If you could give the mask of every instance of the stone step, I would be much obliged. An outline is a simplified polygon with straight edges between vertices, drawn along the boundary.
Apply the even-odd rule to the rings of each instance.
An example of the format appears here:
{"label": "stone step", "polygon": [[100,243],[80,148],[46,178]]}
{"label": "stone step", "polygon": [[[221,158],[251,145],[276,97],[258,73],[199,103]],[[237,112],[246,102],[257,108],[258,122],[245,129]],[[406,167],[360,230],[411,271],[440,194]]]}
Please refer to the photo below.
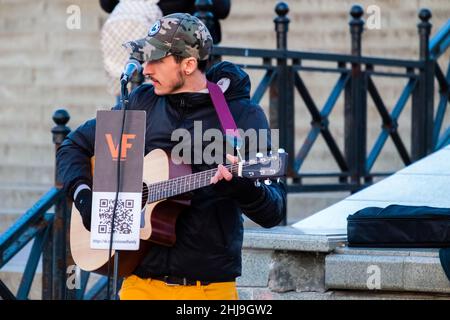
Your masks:
{"label": "stone step", "polygon": [[32,86],[26,88],[27,95],[24,95],[24,84],[13,84],[1,87],[0,92],[3,97],[2,104],[15,104],[20,103],[32,106],[36,103],[36,96],[40,99],[39,104],[44,104],[56,106],[74,106],[87,105],[93,108],[110,106],[113,100],[112,97],[106,94],[106,84],[100,80],[94,85],[87,85],[80,83],[66,86],[64,82],[58,83],[49,81],[46,85]]}
{"label": "stone step", "polygon": [[52,184],[44,185],[46,184],[30,185],[14,185],[0,184],[0,199],[2,199],[1,208],[1,212],[6,213],[16,213],[22,210],[24,212],[28,209],[35,203],[51,188]]}
{"label": "stone step", "polygon": [[43,166],[52,164],[55,160],[55,155],[54,146],[50,140],[47,144],[14,144],[0,145],[0,154],[2,154],[1,163],[4,164],[37,165],[41,165]]}
{"label": "stone step", "polygon": [[439,258],[439,249],[433,248],[420,249],[414,248],[399,249],[375,248],[336,248],[335,253],[325,256],[325,284],[328,289],[362,290],[366,291],[371,290],[375,292],[385,291],[450,293],[450,282],[443,270]]}
{"label": "stone step", "polygon": [[63,85],[76,85],[82,83],[88,85],[96,85],[100,82],[104,82],[105,73],[102,65],[98,65],[94,68],[90,68],[88,73],[82,66],[74,66],[66,68],[59,68],[59,66],[52,66],[46,67],[42,66],[38,68],[34,67],[23,67],[11,66],[3,67],[5,74],[11,74],[11,75],[4,84],[12,85],[17,84],[31,83],[35,85],[44,85],[48,83],[50,78],[54,82]]}
{"label": "stone step", "polygon": [[[68,104],[60,103],[56,104],[52,103],[33,103],[24,101],[20,101],[16,103],[11,102],[2,104],[1,109],[0,125],[5,131],[10,133],[5,136],[8,137],[12,137],[21,132],[8,132],[15,129],[25,129],[28,127],[33,127],[29,130],[43,130],[44,135],[48,135],[55,124],[52,118],[55,111],[59,109],[66,109],[69,113],[70,119],[67,125],[74,129],[76,124],[74,124],[74,118],[80,118],[81,121],[85,121],[91,118],[95,117],[97,110],[109,110],[113,105],[113,98],[108,103],[92,106],[92,104],[83,104],[75,105],[72,103]],[[30,117],[26,116],[32,110],[34,116]]]}
{"label": "stone step", "polygon": [[297,292],[293,291],[282,293],[274,292],[267,288],[240,288],[238,285],[238,292],[239,300],[450,300],[450,295],[431,293],[421,293],[391,292],[342,290],[329,290],[325,292]]}
{"label": "stone step", "polygon": [[2,164],[0,167],[0,176],[3,183],[12,183],[25,182],[33,184],[38,184],[51,185],[54,181],[54,165],[38,165],[26,164],[22,165],[16,164]]}

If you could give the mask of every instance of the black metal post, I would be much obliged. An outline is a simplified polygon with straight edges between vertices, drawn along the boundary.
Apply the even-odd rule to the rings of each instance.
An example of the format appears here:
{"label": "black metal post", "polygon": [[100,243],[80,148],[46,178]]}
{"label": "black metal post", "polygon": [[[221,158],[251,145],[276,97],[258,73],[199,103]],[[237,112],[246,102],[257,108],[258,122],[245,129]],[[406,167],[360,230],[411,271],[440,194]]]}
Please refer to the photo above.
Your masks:
{"label": "black metal post", "polygon": [[[53,262],[51,267],[52,269],[52,286],[51,299],[58,300],[66,299],[66,288],[67,252],[68,248],[67,244],[68,220],[68,205],[65,197],[62,197],[55,205],[55,216],[52,233],[52,247]],[[55,153],[69,132],[70,132],[70,128],[65,125],[70,121],[70,117],[67,111],[63,109],[59,109],[54,112],[53,119],[56,124],[51,131],[53,136],[53,142],[55,145]],[[58,189],[63,187],[56,173],[56,165],[55,168],[55,185]],[[43,268],[49,270],[51,266],[48,265]],[[49,287],[44,290],[48,291]]]}
{"label": "black metal post", "polygon": [[[350,173],[350,182],[353,186],[352,191],[358,190],[361,185],[361,177],[365,177],[366,143],[367,119],[367,104],[366,93],[367,83],[365,74],[361,67],[361,63],[352,63],[352,67],[351,78],[346,87],[345,92],[345,151]],[[351,35],[351,54],[357,57],[361,57],[361,51],[362,35],[364,24],[362,17],[364,12],[362,7],[358,5],[354,5],[351,9],[350,14],[352,18],[349,23]]]}
{"label": "black metal post", "polygon": [[[294,140],[295,136],[294,123],[294,76],[292,67],[287,65],[287,58],[277,58],[276,76],[270,87],[269,93],[270,99],[269,111],[270,127],[279,130],[279,146],[285,149],[289,153],[287,176],[292,178],[295,174],[293,169],[294,165]],[[275,7],[275,11],[277,15],[274,19],[276,35],[276,46],[277,50],[283,51],[287,50],[287,37],[290,20],[287,16],[289,8],[286,2],[279,2]],[[287,222],[287,217],[285,213],[285,217],[281,224],[286,226]]]}
{"label": "black metal post", "polygon": [[[270,126],[274,129],[279,129],[280,146],[284,148],[289,154],[289,159],[288,176],[292,178],[295,174],[293,168],[295,151],[294,148],[295,128],[294,118],[294,76],[292,68],[287,63],[287,58],[278,58],[277,63],[276,76],[270,88]],[[290,19],[286,16],[289,11],[288,5],[283,2],[279,2],[274,9],[278,17],[274,19],[277,43],[277,50],[287,50],[287,36]]]}
{"label": "black metal post", "polygon": [[212,11],[213,7],[212,0],[196,0],[195,3],[196,12],[193,14],[198,18],[205,24],[208,29],[209,30],[213,30],[214,26],[214,17]]}
{"label": "black metal post", "polygon": [[421,21],[417,24],[420,41],[420,59],[425,65],[419,70],[419,81],[413,93],[412,112],[411,160],[415,161],[423,157],[432,152],[433,148],[433,124],[434,102],[434,75],[435,61],[430,57],[429,48],[429,39],[432,25],[429,21],[432,16],[431,11],[427,9],[421,9],[418,15]]}
{"label": "black metal post", "polygon": [[[219,36],[216,33],[214,18],[213,11],[212,13],[213,8],[213,4],[211,0],[196,0],[195,3],[196,13],[195,11],[194,16],[198,17],[206,26],[210,32],[213,39],[214,44],[217,44],[218,39],[215,39]],[[217,56],[211,55],[208,62],[208,68],[214,64],[221,61],[221,57]]]}

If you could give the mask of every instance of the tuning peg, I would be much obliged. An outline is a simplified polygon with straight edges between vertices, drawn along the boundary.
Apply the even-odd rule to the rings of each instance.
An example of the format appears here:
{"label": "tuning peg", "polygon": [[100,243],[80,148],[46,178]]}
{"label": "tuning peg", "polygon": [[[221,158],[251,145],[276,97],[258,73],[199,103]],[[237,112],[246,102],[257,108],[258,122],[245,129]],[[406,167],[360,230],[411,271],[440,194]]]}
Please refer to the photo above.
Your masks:
{"label": "tuning peg", "polygon": [[258,178],[254,183],[256,187],[260,187],[261,184]]}
{"label": "tuning peg", "polygon": [[259,152],[256,154],[257,159],[258,158],[262,158],[263,157],[263,153]]}
{"label": "tuning peg", "polygon": [[267,185],[271,185],[272,183],[273,182],[269,179],[265,179],[267,180],[264,180],[264,183]]}
{"label": "tuning peg", "polygon": [[278,182],[276,183],[278,183],[282,182],[281,181],[280,177],[279,179],[278,177],[276,181]]}
{"label": "tuning peg", "polygon": [[285,153],[285,149],[281,148],[279,148],[278,151],[279,155],[281,153]]}

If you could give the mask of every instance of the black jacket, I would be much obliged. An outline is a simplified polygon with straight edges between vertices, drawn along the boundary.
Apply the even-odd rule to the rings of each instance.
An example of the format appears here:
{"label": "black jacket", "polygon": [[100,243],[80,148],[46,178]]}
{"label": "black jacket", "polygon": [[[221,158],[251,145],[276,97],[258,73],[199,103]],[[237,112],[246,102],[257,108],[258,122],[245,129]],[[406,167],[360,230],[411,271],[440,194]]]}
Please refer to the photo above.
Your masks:
{"label": "black jacket", "polygon": [[[173,247],[153,246],[151,251],[135,271],[138,276],[145,277],[160,275],[172,275],[206,281],[230,281],[241,274],[241,252],[243,237],[242,211],[252,220],[264,227],[272,227],[280,223],[284,216],[286,203],[286,193],[283,183],[274,182],[270,185],[261,184],[262,192],[260,198],[248,203],[220,193],[212,186],[194,191],[190,207],[181,213],[177,221],[176,230],[177,241]],[[202,120],[203,131],[209,128],[220,128],[219,120],[208,94],[200,93],[186,93],[164,96],[155,95],[152,85],[144,84],[134,90],[130,96],[130,109],[147,111],[147,121],[145,154],[156,148],[170,149],[179,141],[171,141],[171,133],[178,128],[184,128],[190,131],[193,138],[194,120]],[[75,184],[83,180],[89,184],[92,180],[89,161],[94,152],[95,119],[86,122],[68,135],[57,152],[58,177],[68,192],[72,192]],[[250,81],[248,75],[231,63],[223,62],[212,67],[206,75],[209,80],[215,82],[224,77],[228,78],[232,81],[225,93],[230,109],[238,127],[244,130],[251,128],[258,129],[269,128],[262,108],[252,103],[249,98],[250,90]],[[194,172],[215,168],[217,166],[201,164],[191,166]],[[204,141],[204,146],[210,143]]]}

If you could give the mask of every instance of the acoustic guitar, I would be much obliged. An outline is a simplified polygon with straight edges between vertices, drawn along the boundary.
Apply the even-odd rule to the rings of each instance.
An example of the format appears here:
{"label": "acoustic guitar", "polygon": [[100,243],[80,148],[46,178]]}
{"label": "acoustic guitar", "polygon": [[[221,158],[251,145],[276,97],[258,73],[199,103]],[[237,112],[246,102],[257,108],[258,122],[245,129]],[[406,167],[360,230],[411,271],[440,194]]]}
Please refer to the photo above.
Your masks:
{"label": "acoustic guitar", "polygon": [[[126,276],[132,273],[140,261],[151,248],[152,243],[168,246],[172,246],[176,240],[175,228],[177,217],[184,208],[190,204],[187,194],[192,191],[210,185],[210,179],[216,174],[217,168],[196,173],[192,173],[190,165],[174,163],[167,152],[161,149],[156,149],[144,156],[140,244],[140,248],[137,252],[124,250],[120,251],[118,276]],[[115,250],[109,257],[107,249],[90,249],[90,232],[84,227],[79,211],[72,205],[70,232],[70,245],[72,256],[76,264],[83,270],[106,274],[108,261],[114,256]],[[287,154],[281,149],[276,153],[266,156],[258,155],[254,160],[246,161],[226,166],[233,175],[255,179],[278,178],[285,175],[287,158]]]}

